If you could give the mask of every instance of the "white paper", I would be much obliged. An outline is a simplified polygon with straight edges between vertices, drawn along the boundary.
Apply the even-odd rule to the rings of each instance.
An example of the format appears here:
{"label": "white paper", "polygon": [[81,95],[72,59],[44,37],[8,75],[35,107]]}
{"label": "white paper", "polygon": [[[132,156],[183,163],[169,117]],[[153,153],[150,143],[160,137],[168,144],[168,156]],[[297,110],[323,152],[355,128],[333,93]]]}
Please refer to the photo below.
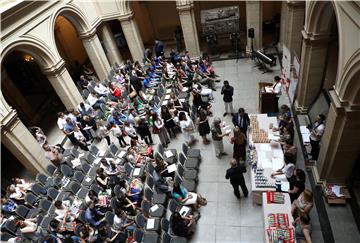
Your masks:
{"label": "white paper", "polygon": [[88,177],[86,178],[85,179],[86,182],[90,182],[91,180],[92,179]]}
{"label": "white paper", "polygon": [[187,92],[189,88],[188,87],[184,87],[182,90],[182,92]]}
{"label": "white paper", "polygon": [[162,103],[162,105],[166,106],[168,103],[167,99],[166,101],[165,99]]}
{"label": "white paper", "polygon": [[301,134],[302,136],[303,143],[309,143],[310,141],[310,134]]}
{"label": "white paper", "polygon": [[133,176],[138,176],[140,174],[141,168],[135,168],[133,172]]}
{"label": "white paper", "polygon": [[82,129],[87,130],[92,129],[92,127],[90,126],[86,126],[86,127]]}
{"label": "white paper", "polygon": [[275,172],[276,171],[282,168],[284,164],[284,163],[283,159],[279,158],[273,158],[272,161],[272,168]]}
{"label": "white paper", "polygon": [[176,164],[172,164],[168,166],[167,169],[169,173],[173,172],[177,170],[177,168]]}
{"label": "white paper", "polygon": [[270,160],[269,159],[265,159],[261,161],[261,164],[262,168],[272,168],[273,166]]}
{"label": "white paper", "polygon": [[160,207],[156,204],[149,209],[151,211],[149,212],[154,212]]}
{"label": "white paper", "polygon": [[169,100],[170,99],[170,95],[165,95],[164,100]]}
{"label": "white paper", "polygon": [[166,94],[170,94],[172,91],[172,89],[166,89]]}
{"label": "white paper", "polygon": [[337,197],[341,197],[344,195],[340,193],[340,191],[341,187],[337,185],[334,185],[332,188],[332,190]]}
{"label": "white paper", "polygon": [[300,126],[300,132],[304,134],[310,133],[308,129],[307,130],[306,126]]}
{"label": "white paper", "polygon": [[286,192],[288,192],[290,188],[290,186],[289,182],[285,181],[281,181],[281,191]]}
{"label": "white paper", "polygon": [[146,229],[153,229],[154,228],[155,220],[156,219],[150,218],[147,220]]}
{"label": "white paper", "polygon": [[74,169],[76,167],[80,165],[81,165],[80,159],[76,159],[78,158],[74,159],[71,161]]}
{"label": "white paper", "polygon": [[258,162],[259,160],[262,164],[262,161],[267,160],[268,160],[268,159],[265,152],[263,151],[258,151],[257,156],[258,154]]}
{"label": "white paper", "polygon": [[123,158],[123,157],[126,153],[126,151],[121,151],[118,155],[117,157],[119,158]]}
{"label": "white paper", "polygon": [[283,158],[283,154],[282,150],[276,149],[274,149],[273,152],[273,157],[278,158]]}
{"label": "white paper", "polygon": [[186,206],[182,206],[182,207],[179,212],[181,216],[185,216],[190,210],[190,208]]}
{"label": "white paper", "polygon": [[260,144],[260,150],[263,151],[271,151],[271,147],[270,144]]}
{"label": "white paper", "polygon": [[172,154],[171,150],[168,150],[164,152],[166,158],[169,158],[173,156],[173,152]]}
{"label": "white paper", "polygon": [[185,99],[179,99],[179,101],[183,103],[184,101],[185,103]]}
{"label": "white paper", "polygon": [[273,140],[278,140],[279,138],[279,137],[274,135],[270,133],[268,135],[268,139]]}
{"label": "white paper", "polygon": [[86,153],[80,153],[78,157],[79,158],[83,157],[85,154]]}
{"label": "white paper", "polygon": [[276,175],[275,178],[281,181],[287,181],[287,179],[285,175],[283,174],[279,175]]}
{"label": "white paper", "polygon": [[273,93],[273,88],[265,86],[265,91],[268,93]]}

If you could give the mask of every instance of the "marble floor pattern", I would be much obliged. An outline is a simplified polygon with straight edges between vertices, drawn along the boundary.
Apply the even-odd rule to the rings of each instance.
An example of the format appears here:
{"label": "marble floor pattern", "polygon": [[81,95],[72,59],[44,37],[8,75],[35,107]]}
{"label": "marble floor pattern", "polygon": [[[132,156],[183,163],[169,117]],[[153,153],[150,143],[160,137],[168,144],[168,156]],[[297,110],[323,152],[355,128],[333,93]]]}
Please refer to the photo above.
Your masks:
{"label": "marble floor pattern", "polygon": [[[232,146],[229,141],[229,137],[224,139],[224,144],[225,150],[229,155],[219,159],[216,158],[212,143],[208,145],[203,145],[200,137],[196,131],[196,136],[199,140],[194,147],[201,149],[202,161],[200,168],[198,188],[197,186],[197,192],[207,198],[208,202],[207,206],[201,208],[201,217],[197,225],[196,232],[190,241],[191,243],[230,242],[264,242],[263,212],[261,206],[253,205],[251,197],[238,199],[233,194],[232,188],[229,182],[225,178],[226,169],[229,168],[229,162],[232,151]],[[214,116],[210,118],[210,125],[214,117],[219,117],[231,125],[231,116],[229,115],[223,118],[224,108],[222,97],[220,91],[223,81],[227,79],[234,88],[234,99],[233,103],[235,111],[242,106],[249,114],[258,112],[258,82],[271,82],[274,76],[280,74],[280,66],[272,67],[273,72],[263,74],[255,67],[252,59],[241,59],[237,61],[233,60],[218,61],[213,63],[216,73],[221,77],[221,82],[217,84],[217,91],[214,92],[215,102],[212,103]],[[313,225],[313,242],[318,243],[323,242],[321,231],[315,206],[311,213]],[[359,233],[348,235],[343,240],[341,231],[336,232],[333,227],[336,242],[359,242]],[[48,129],[52,131],[48,136],[50,143],[56,143],[61,142],[63,136],[54,123],[54,129]],[[169,148],[175,148],[180,152],[183,138],[180,133],[176,138],[171,141]],[[353,224],[351,230],[356,232],[356,227],[352,216],[347,207],[345,214]],[[249,167],[245,176],[244,174],[249,192],[251,192]],[[298,152],[298,166],[304,169],[304,159]],[[279,103],[289,103],[287,96],[284,91]],[[106,141],[104,140],[97,144],[100,148],[106,149]],[[159,141],[158,137],[153,135],[154,143]],[[341,215],[342,209],[332,210],[333,211],[339,211],[337,214]],[[113,142],[118,146],[118,141],[112,137]],[[70,147],[69,141],[67,141],[64,147]],[[349,224],[349,220],[345,220],[345,226]],[[355,236],[356,241],[349,241],[349,238],[354,239]],[[334,220],[334,217],[329,216],[330,220]],[[295,142],[299,143],[297,137]],[[307,187],[311,187],[308,183]]]}

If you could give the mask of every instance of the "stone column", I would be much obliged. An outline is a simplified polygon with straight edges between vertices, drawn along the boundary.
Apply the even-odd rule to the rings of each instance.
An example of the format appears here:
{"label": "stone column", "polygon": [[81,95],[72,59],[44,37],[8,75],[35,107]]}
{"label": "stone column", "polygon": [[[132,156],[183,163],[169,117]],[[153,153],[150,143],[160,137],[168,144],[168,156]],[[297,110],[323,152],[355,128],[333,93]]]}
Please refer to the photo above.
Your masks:
{"label": "stone column", "polygon": [[359,107],[355,108],[348,105],[344,106],[339,100],[335,92],[336,91],[330,91],[332,101],[326,122],[326,126],[324,134],[322,138],[320,152],[316,167],[320,181],[325,181],[331,183],[344,183],[348,181],[353,170],[356,159],[358,158],[360,145],[360,111]]}
{"label": "stone column", "polygon": [[144,55],[144,46],[138,27],[136,22],[134,18],[134,14],[132,12],[121,16],[119,19],[122,29],[123,32],[132,57],[133,61],[139,61],[142,63]]}
{"label": "stone column", "polygon": [[[246,8],[247,28],[247,32],[249,28],[254,28],[255,32],[255,37],[253,40],[254,50],[258,50],[262,48],[262,5],[261,1],[246,1]],[[251,49],[251,38],[248,38],[248,34],[247,37],[247,50],[250,51]]]}
{"label": "stone column", "polygon": [[95,32],[88,35],[79,35],[82,40],[85,49],[94,68],[96,73],[100,80],[104,80],[108,76],[110,69],[111,69],[105,53],[98,37]]}
{"label": "stone column", "polygon": [[186,49],[187,50],[189,51],[191,56],[199,56],[200,54],[200,49],[199,44],[198,35],[195,18],[193,7],[194,7],[193,2],[194,1],[177,1],[177,10],[179,11],[179,15],[185,43]]}
{"label": "stone column", "polygon": [[287,15],[288,12],[287,3],[288,2],[284,1],[282,2],[281,11],[281,17],[280,34],[280,46],[281,50],[284,44],[286,45],[287,41],[288,32],[287,31],[288,26]]}
{"label": "stone column", "polygon": [[68,109],[72,108],[76,108],[79,103],[84,101],[79,91],[71,77],[69,73],[65,67],[64,62],[61,66],[54,70],[45,70],[44,73],[47,77],[56,92],[66,108]]}
{"label": "stone column", "polygon": [[110,27],[108,23],[105,22],[101,28],[102,29],[100,29],[104,45],[107,51],[107,55],[110,65],[114,65],[116,63],[115,62],[119,64],[123,64],[123,60],[120,53],[115,41],[115,40]]}
{"label": "stone column", "polygon": [[[0,122],[1,132],[1,141],[6,147],[24,166],[28,170],[35,175],[37,172],[46,173],[46,168],[51,162],[46,159],[44,151],[38,143],[18,117],[16,111],[9,106],[6,102],[1,93],[0,101],[1,105],[0,116],[1,124]],[[11,162],[2,160],[3,164]]]}
{"label": "stone column", "polygon": [[322,83],[328,48],[327,44],[329,40],[328,36],[317,36],[302,30],[303,38],[302,48],[301,55],[301,64],[300,75],[297,89],[295,105],[297,110],[300,112],[305,113],[307,112],[310,106],[315,100],[318,96],[321,91],[322,87]]}
{"label": "stone column", "polygon": [[305,11],[305,2],[301,1],[288,1],[287,4],[287,19],[286,23],[287,27],[287,31],[285,33],[287,37],[285,42],[284,42],[291,54],[291,61],[293,60],[292,58],[294,54],[300,57],[301,53],[302,34],[301,33],[304,27]]}

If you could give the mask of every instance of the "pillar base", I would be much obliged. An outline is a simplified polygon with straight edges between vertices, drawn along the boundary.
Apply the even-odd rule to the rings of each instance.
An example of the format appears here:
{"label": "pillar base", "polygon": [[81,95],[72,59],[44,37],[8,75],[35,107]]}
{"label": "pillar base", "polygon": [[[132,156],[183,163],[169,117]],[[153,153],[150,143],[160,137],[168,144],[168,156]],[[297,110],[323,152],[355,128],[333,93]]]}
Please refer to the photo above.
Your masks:
{"label": "pillar base", "polygon": [[316,186],[321,186],[326,185],[326,180],[320,178],[316,164],[315,166],[312,166],[308,167],[312,173],[314,180]]}

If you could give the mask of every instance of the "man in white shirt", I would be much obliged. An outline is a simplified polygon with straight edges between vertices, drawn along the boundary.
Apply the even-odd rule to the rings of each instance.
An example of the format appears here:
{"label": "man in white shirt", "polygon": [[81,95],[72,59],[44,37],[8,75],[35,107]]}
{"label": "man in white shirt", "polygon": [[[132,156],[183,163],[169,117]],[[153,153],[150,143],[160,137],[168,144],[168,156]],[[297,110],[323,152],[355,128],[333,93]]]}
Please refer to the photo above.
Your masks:
{"label": "man in white shirt", "polygon": [[321,114],[319,114],[313,126],[314,127],[308,126],[308,128],[310,131],[310,144],[312,149],[311,150],[312,160],[317,160],[320,148],[320,141],[325,129],[325,127],[324,122],[326,118],[325,115]]}
{"label": "man in white shirt", "polygon": [[63,112],[59,112],[58,115],[57,124],[60,130],[63,131],[64,131],[64,126],[66,123],[66,118],[67,118]]}
{"label": "man in white shirt", "polygon": [[87,99],[88,103],[95,109],[100,109],[100,107],[101,103],[105,103],[103,99],[99,98],[98,97],[96,93],[95,92],[91,92],[93,93],[90,93]]}
{"label": "man in white shirt", "polygon": [[82,116],[88,116],[93,117],[95,116],[93,108],[88,104],[84,104],[82,101],[78,106],[78,108],[77,106],[79,112],[80,112]]}
{"label": "man in white shirt", "polygon": [[99,84],[98,82],[94,88],[95,91],[101,96],[107,96],[109,93],[109,89],[100,83]]}
{"label": "man in white shirt", "polygon": [[269,88],[267,92],[271,91],[270,92],[276,95],[275,103],[275,112],[276,112],[280,111],[278,110],[279,104],[278,106],[278,101],[281,95],[282,86],[281,79],[279,76],[275,76],[274,79],[274,83],[273,85],[268,87]]}

